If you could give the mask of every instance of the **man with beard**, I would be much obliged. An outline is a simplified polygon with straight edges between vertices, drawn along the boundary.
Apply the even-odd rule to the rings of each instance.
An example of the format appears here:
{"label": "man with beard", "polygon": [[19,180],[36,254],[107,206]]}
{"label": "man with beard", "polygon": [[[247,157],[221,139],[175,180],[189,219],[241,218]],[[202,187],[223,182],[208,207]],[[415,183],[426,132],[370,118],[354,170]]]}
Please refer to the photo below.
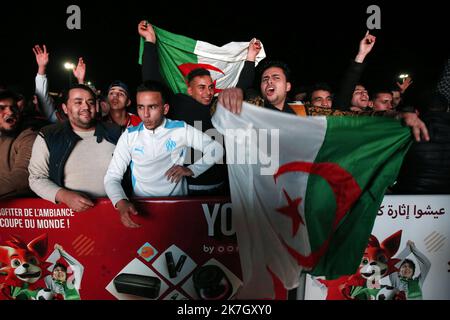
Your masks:
{"label": "man with beard", "polygon": [[103,180],[116,145],[121,133],[121,129],[117,125],[95,121],[95,93],[87,86],[78,84],[69,89],[62,106],[65,113],[68,117],[68,121],[48,126],[42,129],[34,143],[29,168],[30,175],[29,180],[31,189],[41,197],[54,203],[63,203],[76,212],[82,212],[94,206],[93,198],[106,196]]}
{"label": "man with beard", "polygon": [[0,199],[23,195],[30,193],[28,182],[28,166],[31,154],[32,147],[36,137],[37,131],[23,123],[21,117],[17,104],[17,96],[11,91],[3,89],[0,93]]}

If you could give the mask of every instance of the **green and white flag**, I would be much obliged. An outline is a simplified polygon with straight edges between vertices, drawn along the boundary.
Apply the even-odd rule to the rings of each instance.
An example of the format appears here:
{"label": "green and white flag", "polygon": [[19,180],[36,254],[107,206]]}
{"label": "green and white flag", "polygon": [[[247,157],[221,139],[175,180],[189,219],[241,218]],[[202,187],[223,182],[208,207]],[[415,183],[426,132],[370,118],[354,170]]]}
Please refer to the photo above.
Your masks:
{"label": "green and white flag", "polygon": [[387,187],[395,181],[404,156],[412,141],[410,129],[402,126],[399,120],[380,117],[331,116],[299,117],[245,104],[239,117],[219,106],[213,117],[213,124],[225,137],[233,212],[233,221],[237,236],[243,275],[244,286],[238,297],[247,299],[272,298],[274,293],[274,283],[281,282],[288,290],[298,286],[299,274],[303,271],[329,278],[355,273],[367,243],[381,202]]}
{"label": "green and white flag", "polygon": [[[187,93],[187,86],[185,80],[185,76],[194,69],[199,68],[204,68],[209,70],[213,79],[216,83],[216,88],[220,90],[228,88],[235,87],[247,56],[249,42],[232,42],[220,47],[201,41],[197,41],[181,35],[174,34],[159,28],[153,26],[157,37],[157,50],[159,58],[161,74],[172,91],[176,93]],[[255,61],[256,65],[265,57],[265,52],[263,46]],[[144,46],[144,38],[141,39],[139,63],[142,64],[142,57]]]}

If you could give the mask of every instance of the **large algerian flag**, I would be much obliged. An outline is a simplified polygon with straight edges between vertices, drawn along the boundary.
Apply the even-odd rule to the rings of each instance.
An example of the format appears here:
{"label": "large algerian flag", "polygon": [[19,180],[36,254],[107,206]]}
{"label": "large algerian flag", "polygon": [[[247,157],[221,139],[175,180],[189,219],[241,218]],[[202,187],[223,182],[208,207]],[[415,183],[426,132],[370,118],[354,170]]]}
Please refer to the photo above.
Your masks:
{"label": "large algerian flag", "polygon": [[[249,42],[232,42],[220,47],[201,41],[197,41],[181,35],[174,34],[159,28],[153,26],[157,37],[157,42],[156,42],[160,65],[160,70],[163,77],[170,88],[176,93],[187,93],[187,86],[185,80],[185,76],[194,69],[199,68],[205,68],[209,70],[213,79],[216,83],[216,89],[222,89],[235,87],[247,56]],[[255,61],[256,65],[266,57],[263,46]],[[144,38],[141,39],[139,63],[142,64],[142,57],[144,46]]]}
{"label": "large algerian flag", "polygon": [[237,236],[242,267],[244,286],[240,292],[240,298],[273,298],[274,284],[281,281],[288,290],[297,286],[300,272],[305,271],[330,278],[354,273],[358,266],[367,243],[386,188],[395,181],[404,156],[412,141],[410,129],[403,127],[398,120],[379,117],[354,117],[350,116],[332,117],[299,117],[245,104],[239,117],[219,106],[213,118],[213,124],[225,137],[233,212],[233,220]]}

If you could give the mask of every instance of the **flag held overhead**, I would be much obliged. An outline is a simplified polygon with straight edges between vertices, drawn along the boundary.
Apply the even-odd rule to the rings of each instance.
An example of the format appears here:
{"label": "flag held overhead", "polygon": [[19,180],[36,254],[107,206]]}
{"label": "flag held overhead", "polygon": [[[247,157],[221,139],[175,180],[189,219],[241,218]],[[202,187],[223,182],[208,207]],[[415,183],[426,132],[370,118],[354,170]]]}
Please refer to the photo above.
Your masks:
{"label": "flag held overhead", "polygon": [[[169,32],[157,27],[153,26],[157,37],[156,43],[161,73],[165,81],[174,93],[187,93],[187,86],[185,80],[186,75],[195,68],[204,68],[211,71],[212,80],[216,82],[217,91],[227,88],[235,87],[238,82],[239,75],[244,66],[247,56],[248,49],[250,42],[231,42],[220,47],[214,45],[203,41],[199,41],[180,35]],[[266,56],[263,47],[256,58],[255,64],[257,65]],[[141,42],[139,58],[139,63],[142,64],[142,58],[145,40],[141,37]]]}

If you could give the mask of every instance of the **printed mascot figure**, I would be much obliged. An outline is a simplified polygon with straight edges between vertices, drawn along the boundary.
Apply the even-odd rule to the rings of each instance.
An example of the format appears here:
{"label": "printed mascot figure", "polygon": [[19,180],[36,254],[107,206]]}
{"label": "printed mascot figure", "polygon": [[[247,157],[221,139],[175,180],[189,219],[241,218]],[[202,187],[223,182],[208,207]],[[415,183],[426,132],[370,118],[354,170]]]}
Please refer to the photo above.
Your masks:
{"label": "printed mascot figure", "polygon": [[327,300],[392,300],[405,300],[405,295],[403,291],[399,291],[391,286],[381,285],[380,281],[381,279],[398,270],[395,266],[400,260],[392,257],[397,253],[400,245],[402,232],[400,230],[388,237],[380,244],[377,238],[373,235],[371,235],[360,264],[356,273],[349,276],[343,276],[334,280],[328,280],[318,279],[319,282],[327,288]]}
{"label": "printed mascot figure", "polygon": [[11,240],[5,241],[6,245],[0,247],[0,299],[32,300],[42,298],[45,294],[45,289],[39,290],[46,287],[43,280],[49,273],[48,268],[52,264],[44,261],[47,254],[48,242],[47,234],[43,234],[27,244],[17,236],[11,236]]}

